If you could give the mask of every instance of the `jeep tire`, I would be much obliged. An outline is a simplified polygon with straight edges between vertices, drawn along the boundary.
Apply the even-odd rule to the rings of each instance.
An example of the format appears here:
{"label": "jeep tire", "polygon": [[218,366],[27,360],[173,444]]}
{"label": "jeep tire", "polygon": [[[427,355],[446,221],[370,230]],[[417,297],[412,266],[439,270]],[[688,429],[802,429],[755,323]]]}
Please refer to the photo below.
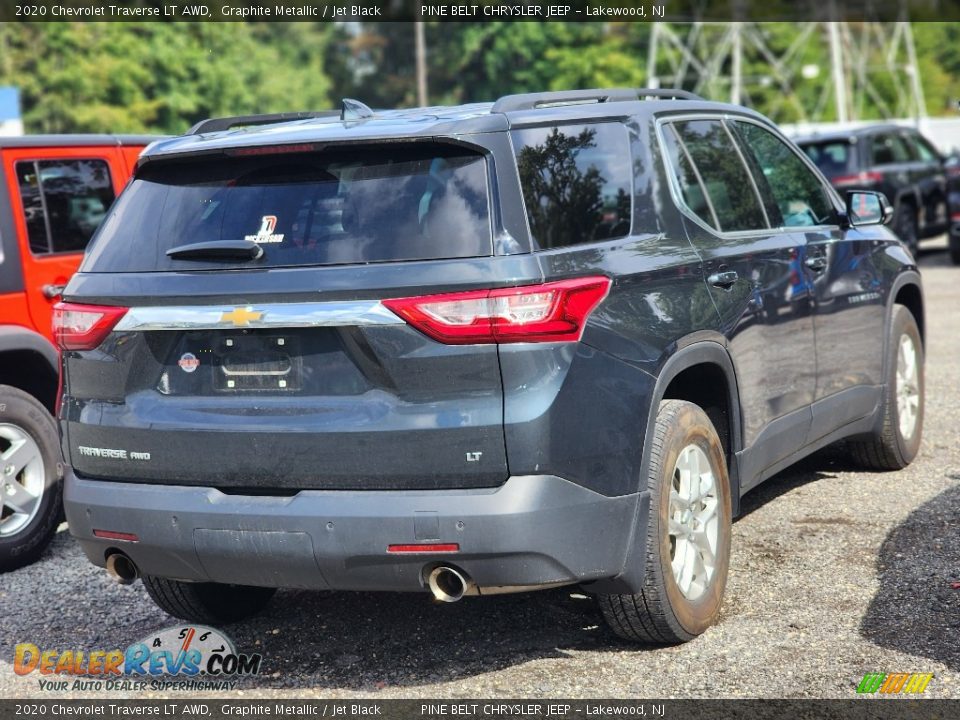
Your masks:
{"label": "jeep tire", "polygon": [[51,414],[37,399],[16,388],[0,384],[0,572],[7,572],[34,562],[50,542],[62,517],[62,468],[57,430]]}

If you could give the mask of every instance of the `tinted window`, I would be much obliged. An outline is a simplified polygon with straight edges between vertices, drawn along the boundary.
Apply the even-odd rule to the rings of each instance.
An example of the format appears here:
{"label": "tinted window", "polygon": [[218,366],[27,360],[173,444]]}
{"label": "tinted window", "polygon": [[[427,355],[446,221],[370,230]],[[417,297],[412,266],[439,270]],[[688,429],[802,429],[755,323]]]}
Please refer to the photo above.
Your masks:
{"label": "tinted window", "polygon": [[36,254],[83,251],[115,198],[108,165],[103,160],[51,160],[17,162],[16,171],[27,228],[30,250]]}
{"label": "tinted window", "polygon": [[[687,207],[712,226],[711,217],[715,217],[719,231],[730,232],[751,230],[767,228],[768,224],[752,179],[743,163],[730,135],[720,120],[695,120],[672,123],[681,150],[692,164],[689,170],[700,180],[702,189],[705,194],[704,203],[712,212],[712,216],[703,217],[701,208]],[[684,172],[682,164],[673,168],[682,190],[687,185],[693,191],[688,172]]]}
{"label": "tinted window", "polygon": [[622,237],[630,234],[632,161],[626,129],[621,124],[602,124],[541,128],[514,131],[513,136],[517,154],[517,163],[532,236],[541,249],[569,246],[581,243]]}
{"label": "tinted window", "polygon": [[879,165],[909,162],[911,158],[909,151],[902,137],[894,134],[881,134],[873,136],[870,140],[871,151],[874,164]]}
{"label": "tinted window", "polygon": [[806,154],[828,178],[848,174],[855,174],[858,170],[857,145],[846,140],[838,140],[822,142],[806,143],[801,146]]}
{"label": "tinted window", "polygon": [[735,122],[735,126],[742,137],[747,150],[763,177],[760,185],[773,197],[784,227],[799,227],[833,223],[835,210],[820,179],[788,145],[774,134],[753,123]]}
{"label": "tinted window", "polygon": [[184,162],[148,162],[118,201],[92,248],[83,270],[95,272],[148,270],[226,265],[168,259],[164,253],[172,247],[204,241],[249,239],[262,245],[265,254],[257,266],[316,265],[484,256],[492,253],[485,160],[481,155],[443,146],[394,148],[367,147],[312,153],[268,155]]}

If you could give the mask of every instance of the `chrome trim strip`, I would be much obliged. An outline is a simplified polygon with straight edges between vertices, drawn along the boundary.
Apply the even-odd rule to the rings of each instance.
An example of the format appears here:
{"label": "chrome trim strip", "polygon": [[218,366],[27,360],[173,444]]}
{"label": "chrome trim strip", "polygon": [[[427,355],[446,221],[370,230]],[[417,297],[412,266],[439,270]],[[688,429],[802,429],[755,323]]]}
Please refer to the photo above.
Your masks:
{"label": "chrome trim strip", "polygon": [[[262,328],[322,327],[395,325],[404,324],[404,320],[375,300],[307,303],[270,303],[242,306],[231,305],[217,306],[156,306],[131,308],[115,327],[115,331],[139,331]],[[239,310],[239,322],[223,318],[230,317]],[[246,313],[259,317],[243,318]]]}

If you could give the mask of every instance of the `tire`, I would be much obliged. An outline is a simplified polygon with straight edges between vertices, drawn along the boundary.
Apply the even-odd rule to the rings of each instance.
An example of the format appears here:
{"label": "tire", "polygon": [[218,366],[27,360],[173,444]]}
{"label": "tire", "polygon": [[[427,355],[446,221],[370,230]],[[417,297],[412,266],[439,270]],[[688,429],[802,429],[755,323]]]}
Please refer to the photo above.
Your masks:
{"label": "tire", "polygon": [[[880,429],[872,436],[850,440],[849,445],[854,459],[865,468],[879,471],[904,469],[916,456],[921,443],[924,411],[924,350],[916,320],[908,309],[901,305],[894,305],[891,320],[890,338],[886,359],[887,373],[882,406],[883,419]],[[916,373],[912,378],[907,377],[908,371],[906,360],[901,366],[901,347],[906,341],[913,348]],[[901,424],[901,414],[913,407],[913,424],[907,417]]]}
{"label": "tire", "polygon": [[949,251],[951,260],[954,265],[960,265],[960,236],[956,236],[951,232],[948,237]]}
{"label": "tire", "polygon": [[16,388],[0,384],[0,572],[7,572],[27,565],[37,560],[52,538],[62,517],[62,470],[58,435],[54,419],[43,405],[32,396]]}
{"label": "tire", "polygon": [[240,621],[258,613],[264,608],[276,592],[276,588],[270,588],[212,583],[192,583],[152,576],[143,576],[142,581],[147,592],[155,604],[170,615],[188,621],[205,624],[230,623]]}
{"label": "tire", "polygon": [[916,254],[919,242],[918,237],[919,233],[916,212],[912,204],[904,202],[901,206],[896,216],[895,229],[896,234],[901,241],[909,248],[912,254]]}
{"label": "tire", "polygon": [[[725,588],[729,563],[731,527],[731,499],[725,455],[715,428],[703,410],[694,404],[678,400],[667,400],[660,403],[654,430],[647,484],[651,497],[646,536],[639,539],[643,545],[635,550],[644,552],[646,565],[643,587],[638,594],[599,595],[598,599],[605,619],[614,633],[627,640],[644,643],[671,644],[688,641],[701,634],[717,620]],[[715,560],[712,572],[704,576],[704,567],[689,573],[696,566],[683,564],[680,552],[689,553],[697,547],[687,538],[673,534],[695,528],[687,503],[677,503],[670,495],[679,487],[679,494],[694,495],[689,482],[683,483],[683,467],[690,469],[692,458],[698,458],[700,479],[704,479],[704,464],[712,475],[713,483],[704,502],[702,486],[693,505],[700,507],[699,516],[712,507],[714,512],[706,527],[716,533],[711,546]],[[687,574],[675,575],[671,558],[672,553]],[[702,583],[686,582],[699,575]],[[700,538],[710,535],[701,529]]]}

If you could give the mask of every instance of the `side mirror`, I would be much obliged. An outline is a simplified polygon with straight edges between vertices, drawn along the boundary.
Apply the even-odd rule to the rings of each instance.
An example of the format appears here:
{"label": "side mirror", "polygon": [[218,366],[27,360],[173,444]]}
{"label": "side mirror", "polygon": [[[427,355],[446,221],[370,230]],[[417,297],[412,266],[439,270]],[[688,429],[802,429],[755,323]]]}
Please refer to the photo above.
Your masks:
{"label": "side mirror", "polygon": [[846,195],[846,210],[847,220],[850,226],[855,227],[883,224],[887,224],[893,219],[894,209],[882,192],[868,191],[849,191]]}

